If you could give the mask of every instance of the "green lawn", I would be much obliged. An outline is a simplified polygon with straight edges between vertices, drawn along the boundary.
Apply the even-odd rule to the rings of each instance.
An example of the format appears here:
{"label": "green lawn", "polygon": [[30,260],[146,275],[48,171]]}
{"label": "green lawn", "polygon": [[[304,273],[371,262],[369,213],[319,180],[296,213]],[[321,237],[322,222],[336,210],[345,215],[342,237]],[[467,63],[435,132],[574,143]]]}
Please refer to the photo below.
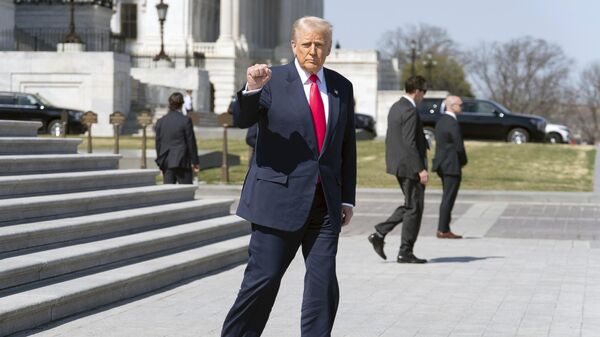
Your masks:
{"label": "green lawn", "polygon": [[[519,145],[496,142],[474,142],[466,142],[466,148],[469,161],[463,172],[463,180],[461,188],[468,189],[495,190],[564,191],[592,191],[595,150],[593,146],[581,146],[538,144],[527,144]],[[385,174],[384,153],[384,145],[383,141],[358,142],[358,184],[362,187],[396,187],[397,183],[393,177]],[[441,187],[441,181],[434,172],[429,187]],[[430,164],[435,152],[431,150],[428,154]]]}
{"label": "green lawn", "polygon": [[[593,146],[583,146],[536,144],[517,145],[497,142],[473,142],[465,142],[470,163],[464,168],[462,188],[467,189],[496,190],[564,191],[592,191],[595,150]],[[357,142],[358,158],[358,187],[380,187],[397,188],[397,183],[395,178],[385,173],[384,144],[382,140]],[[229,139],[229,152],[241,156],[241,165],[230,167],[230,180],[232,184],[241,184],[245,176],[249,155],[248,148],[243,139]],[[209,183],[218,183],[220,179],[220,168],[201,170],[200,179]],[[199,148],[207,150],[222,150],[221,139],[204,140],[198,140]],[[140,138],[122,137],[120,148],[139,148],[141,143]],[[113,145],[113,138],[94,138],[94,148],[110,149]],[[429,186],[439,188],[442,184],[434,173]],[[81,152],[87,151],[85,138],[80,147]],[[150,150],[154,147],[154,140],[150,138],[147,145]],[[430,162],[434,155],[432,150],[428,154]]]}

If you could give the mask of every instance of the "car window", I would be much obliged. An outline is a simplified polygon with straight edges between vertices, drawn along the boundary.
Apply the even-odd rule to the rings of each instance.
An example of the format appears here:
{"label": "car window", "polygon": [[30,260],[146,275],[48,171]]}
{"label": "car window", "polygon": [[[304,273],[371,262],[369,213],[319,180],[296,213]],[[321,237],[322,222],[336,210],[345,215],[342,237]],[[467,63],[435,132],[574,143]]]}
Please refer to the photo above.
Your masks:
{"label": "car window", "polygon": [[476,113],[477,111],[475,102],[463,102],[462,111],[464,113]]}
{"label": "car window", "polygon": [[494,115],[494,112],[497,108],[492,104],[488,102],[478,101],[467,101],[463,103],[462,112],[467,114],[486,115]]}
{"label": "car window", "polygon": [[495,106],[490,103],[486,102],[477,102],[477,112],[483,114],[493,115],[496,110],[497,110]]}
{"label": "car window", "polygon": [[14,96],[10,95],[0,95],[0,104],[3,105],[14,105],[15,101]]}
{"label": "car window", "polygon": [[17,104],[20,105],[30,106],[31,105],[35,105],[36,101],[30,96],[26,95],[21,95],[17,96]]}

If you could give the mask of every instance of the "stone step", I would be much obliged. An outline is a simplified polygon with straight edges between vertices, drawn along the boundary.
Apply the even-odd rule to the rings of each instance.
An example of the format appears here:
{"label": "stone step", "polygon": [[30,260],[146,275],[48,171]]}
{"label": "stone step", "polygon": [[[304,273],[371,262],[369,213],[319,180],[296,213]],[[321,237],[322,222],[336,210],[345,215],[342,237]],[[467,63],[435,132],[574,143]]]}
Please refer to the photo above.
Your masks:
{"label": "stone step", "polygon": [[246,221],[234,215],[210,219],[124,236],[59,248],[3,259],[0,263],[0,289],[8,288],[35,282],[62,275],[111,264],[122,261],[167,251],[178,250],[191,245],[197,246],[204,242],[209,242],[224,238],[248,234],[250,227]]}
{"label": "stone step", "polygon": [[42,127],[42,123],[38,121],[33,122],[25,121],[4,120],[0,120],[0,137],[37,137],[38,129]]}
{"label": "stone step", "polygon": [[0,155],[15,155],[38,154],[76,154],[78,145],[81,143],[81,139],[51,138],[18,137],[0,137]]}
{"label": "stone step", "polygon": [[88,171],[78,172],[22,175],[12,176],[0,176],[0,199],[13,198],[28,196],[78,192],[103,189],[148,186],[156,184],[156,176],[161,172],[158,170],[152,170],[132,169],[127,170]]}
{"label": "stone step", "polygon": [[68,172],[83,171],[106,170],[113,170],[118,168],[118,162],[121,156],[109,154],[57,154],[55,155],[14,155],[0,156],[0,176],[30,174]]}
{"label": "stone step", "polygon": [[[10,252],[12,256],[20,251],[36,247],[54,245],[69,241],[76,242],[98,237],[113,237],[120,235],[172,225],[229,215],[232,199],[208,199],[206,200],[195,200],[179,203],[145,207],[99,214],[29,223],[0,227],[0,253]],[[4,257],[0,255],[0,261]]]}
{"label": "stone step", "polygon": [[134,208],[138,207],[165,204],[193,200],[195,191],[197,187],[193,185],[159,185],[151,186],[73,193],[45,196],[38,196],[0,200],[0,226],[12,225],[20,223],[69,217]]}
{"label": "stone step", "polygon": [[39,325],[91,310],[108,304],[138,296],[180,281],[219,270],[246,261],[249,235],[208,245],[118,268],[101,272],[38,288],[0,298],[0,335],[5,335],[33,328]]}

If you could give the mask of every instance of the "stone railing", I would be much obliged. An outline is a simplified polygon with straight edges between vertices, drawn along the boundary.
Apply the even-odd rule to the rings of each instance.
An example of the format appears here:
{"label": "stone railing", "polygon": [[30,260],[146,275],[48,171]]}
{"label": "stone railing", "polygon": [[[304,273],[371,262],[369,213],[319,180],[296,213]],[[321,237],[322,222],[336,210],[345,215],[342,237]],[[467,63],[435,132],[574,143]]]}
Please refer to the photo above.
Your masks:
{"label": "stone railing", "polygon": [[[37,28],[23,29],[15,28],[14,30],[4,31],[0,31],[0,50],[15,51],[57,51],[57,43],[61,43],[69,32],[68,28]],[[122,37],[113,34],[108,30],[103,31],[91,29],[80,29],[76,32],[86,46],[85,50],[90,51],[103,51],[124,52],[124,45],[125,41]]]}
{"label": "stone railing", "polygon": [[[55,4],[59,5],[71,3],[69,0],[13,0],[16,5],[24,4],[45,5],[51,5]],[[74,0],[75,3],[80,4],[98,5],[104,7],[113,8],[113,0]]]}
{"label": "stone railing", "polygon": [[195,53],[199,53],[203,54],[207,56],[212,56],[216,54],[215,42],[195,42],[193,45],[193,50]]}

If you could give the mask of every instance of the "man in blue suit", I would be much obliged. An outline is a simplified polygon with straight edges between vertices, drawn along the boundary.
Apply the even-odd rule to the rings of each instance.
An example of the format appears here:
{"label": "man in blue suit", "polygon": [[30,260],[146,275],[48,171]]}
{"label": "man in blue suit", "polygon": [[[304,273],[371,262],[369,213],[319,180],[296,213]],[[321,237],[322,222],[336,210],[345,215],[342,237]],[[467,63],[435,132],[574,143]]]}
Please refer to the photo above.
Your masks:
{"label": "man in blue suit", "polygon": [[331,49],[332,29],[328,22],[318,17],[302,17],[293,24],[291,46],[295,56],[294,63],[270,68],[263,64],[251,66],[247,71],[247,83],[245,89],[239,92],[233,111],[236,125],[246,128],[258,123],[255,158],[250,167],[243,188],[237,214],[253,223],[249,249],[249,259],[238,296],[223,325],[222,336],[234,337],[247,336],[261,336],[279,289],[281,279],[297,251],[301,246],[306,268],[301,316],[301,336],[330,336],[339,300],[339,292],[336,274],[336,257],[339,232],[351,219],[355,202],[356,162],[353,91],[352,84],[340,74],[322,67]]}

